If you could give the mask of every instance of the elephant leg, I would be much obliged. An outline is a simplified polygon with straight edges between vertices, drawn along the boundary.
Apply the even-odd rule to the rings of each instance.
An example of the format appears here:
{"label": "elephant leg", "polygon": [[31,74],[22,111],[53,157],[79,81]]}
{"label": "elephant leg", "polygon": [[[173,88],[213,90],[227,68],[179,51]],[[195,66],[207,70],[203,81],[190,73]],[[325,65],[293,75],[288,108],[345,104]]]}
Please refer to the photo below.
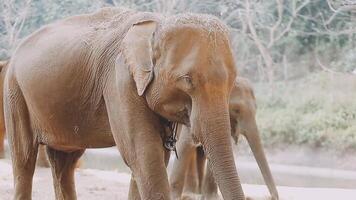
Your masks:
{"label": "elephant leg", "polygon": [[[170,199],[168,178],[166,169],[165,152],[163,145],[161,136],[156,128],[160,126],[159,124],[155,124],[155,130],[148,128],[153,124],[144,124],[144,120],[140,126],[132,126],[136,130],[130,130],[130,132],[121,136],[122,130],[116,128],[117,124],[111,124],[115,141],[120,152],[127,165],[129,166],[133,174],[131,179],[129,199]],[[135,119],[130,121],[135,122]]]}
{"label": "elephant leg", "polygon": [[133,176],[133,173],[131,176],[130,185],[128,199],[131,200],[141,200],[141,199],[137,185],[137,184]]}
{"label": "elephant leg", "polygon": [[180,199],[183,192],[186,175],[187,170],[191,161],[191,155],[195,153],[195,146],[193,143],[190,132],[189,133],[189,128],[185,126],[182,126],[179,139],[177,143],[177,151],[179,158],[174,161],[173,167],[170,175],[170,179],[171,191],[173,199]]}
{"label": "elephant leg", "polygon": [[208,160],[208,165],[206,168],[206,172],[203,181],[202,193],[205,198],[205,199],[210,200],[208,199],[216,200],[214,199],[219,199],[218,194],[218,188],[214,178],[213,173],[209,165],[209,161]]}
{"label": "elephant leg", "polygon": [[[165,162],[164,156],[164,152],[162,143],[158,138],[152,139],[151,140],[137,139],[136,144],[140,147],[136,151],[135,156],[136,158],[133,162],[132,157],[128,159],[132,161],[129,165],[133,173],[133,176],[136,184],[130,184],[130,191],[135,192],[136,194],[131,197],[137,197],[137,191],[139,192],[141,199],[169,199],[169,185]],[[140,142],[143,141],[148,142],[145,144]]]}
{"label": "elephant leg", "polygon": [[13,171],[15,192],[14,195],[14,199],[18,200],[23,199],[31,199],[32,187],[32,182],[38,150],[38,146],[37,137],[35,137],[31,128],[27,107],[19,87],[11,82],[11,87],[5,89],[6,94],[4,103],[6,122],[6,128],[8,136],[8,141],[11,152],[12,165]]}
{"label": "elephant leg", "polygon": [[[169,186],[165,160],[165,149],[163,145],[162,137],[165,132],[165,128],[162,124],[161,118],[148,107],[145,98],[137,96],[135,87],[125,79],[116,79],[115,74],[126,74],[127,72],[125,67],[115,67],[116,73],[112,73],[108,78],[107,84],[104,93],[104,99],[109,119],[112,134],[114,138],[116,145],[126,164],[130,167],[136,184],[131,184],[131,187],[137,186],[137,188],[131,188],[130,191],[139,191],[141,199],[170,199]],[[118,59],[116,64],[119,66],[125,66],[122,59]],[[127,74],[128,77],[131,75]]]}
{"label": "elephant leg", "polygon": [[3,93],[4,73],[1,73],[0,76],[0,90],[1,88],[0,95],[0,158],[4,158],[5,156],[4,139],[5,141],[5,128],[4,111],[3,107],[4,103],[3,98]]}
{"label": "elephant leg", "polygon": [[196,159],[197,165],[198,183],[198,193],[201,194],[202,192],[203,178],[204,178],[206,162],[206,157],[203,150],[202,146],[200,146],[196,148]]}
{"label": "elephant leg", "polygon": [[198,188],[199,184],[197,166],[197,158],[196,151],[194,151],[191,156],[190,159],[190,161],[188,165],[188,168],[185,175],[184,190],[184,192],[191,193],[198,193]]}
{"label": "elephant leg", "polygon": [[46,168],[50,167],[49,161],[48,161],[46,153],[46,149],[44,145],[39,145],[38,156],[36,165],[42,167],[46,167]]}
{"label": "elephant leg", "polygon": [[[130,183],[129,194],[128,199],[133,200],[139,200],[141,199],[137,185],[137,184],[133,175],[132,173]],[[170,151],[167,151],[166,149],[165,154],[165,166],[167,167],[169,162],[170,156]]]}
{"label": "elephant leg", "polygon": [[4,145],[5,135],[5,131],[4,129],[0,129],[0,159],[5,157],[5,153],[4,149],[5,151]]}
{"label": "elephant leg", "polygon": [[51,165],[55,194],[57,200],[71,199],[76,199],[75,183],[74,178],[74,173],[76,164],[78,160],[84,152],[86,150],[79,150],[72,152],[64,152],[53,149],[47,146],[47,153],[49,161]]}

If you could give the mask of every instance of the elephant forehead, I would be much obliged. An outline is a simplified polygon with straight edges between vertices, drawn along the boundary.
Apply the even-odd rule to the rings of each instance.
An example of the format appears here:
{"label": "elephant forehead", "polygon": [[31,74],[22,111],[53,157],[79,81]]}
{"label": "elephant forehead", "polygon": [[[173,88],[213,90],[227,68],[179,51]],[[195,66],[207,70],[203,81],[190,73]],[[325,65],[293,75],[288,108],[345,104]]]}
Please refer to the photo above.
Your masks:
{"label": "elephant forehead", "polygon": [[172,16],[165,20],[162,24],[162,34],[168,33],[172,30],[174,30],[179,27],[189,27],[199,29],[204,31],[207,33],[216,33],[225,37],[228,38],[229,32],[227,26],[217,18],[215,16],[202,14],[184,13],[185,14],[180,14]]}
{"label": "elephant forehead", "polygon": [[[226,70],[221,68],[228,67],[230,72],[234,74],[234,65],[231,50],[229,44],[225,40],[214,35],[213,38],[208,35],[203,31],[199,29],[188,27],[180,27],[165,36],[160,44],[161,54],[165,60],[164,64],[173,68],[179,68],[183,74],[182,69],[186,69],[186,73],[193,68],[201,68],[201,70],[210,68],[217,76]],[[208,72],[203,74],[207,75]]]}

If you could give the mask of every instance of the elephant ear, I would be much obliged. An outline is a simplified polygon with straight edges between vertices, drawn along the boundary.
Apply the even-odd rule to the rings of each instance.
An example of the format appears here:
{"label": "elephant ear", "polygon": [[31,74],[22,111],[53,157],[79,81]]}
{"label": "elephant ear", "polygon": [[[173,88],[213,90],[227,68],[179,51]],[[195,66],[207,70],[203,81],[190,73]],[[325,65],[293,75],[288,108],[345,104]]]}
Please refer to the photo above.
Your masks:
{"label": "elephant ear", "polygon": [[130,28],[125,37],[123,41],[124,47],[124,54],[129,67],[130,72],[132,75],[136,85],[138,95],[142,96],[150,83],[153,79],[154,74],[153,67],[153,55],[152,44],[153,34],[157,26],[156,22],[152,21],[143,21],[135,24]]}
{"label": "elephant ear", "polygon": [[4,61],[0,60],[0,72],[5,68],[8,63],[8,60],[2,60]]}

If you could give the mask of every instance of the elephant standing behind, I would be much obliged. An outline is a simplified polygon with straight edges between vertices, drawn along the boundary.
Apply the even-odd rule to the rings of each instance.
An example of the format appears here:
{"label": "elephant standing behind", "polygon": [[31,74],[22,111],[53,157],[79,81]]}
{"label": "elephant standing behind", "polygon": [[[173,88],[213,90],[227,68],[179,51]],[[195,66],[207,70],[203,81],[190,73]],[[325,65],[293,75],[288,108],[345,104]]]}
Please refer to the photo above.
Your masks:
{"label": "elephant standing behind", "polygon": [[104,8],[95,13],[73,16],[45,26],[24,39],[12,56],[4,80],[4,109],[6,130],[11,153],[15,190],[15,199],[31,199],[32,181],[39,144],[45,145],[51,166],[56,199],[76,199],[74,176],[75,164],[87,148],[102,148],[116,145],[126,163],[132,171],[129,195],[129,199],[171,199],[168,177],[166,167],[170,152],[162,146],[169,134],[166,130],[170,123],[180,123],[190,127],[197,141],[201,142],[212,163],[211,168],[224,199],[231,200],[243,200],[244,196],[235,165],[230,140],[229,97],[237,74],[229,39],[228,28],[215,17],[195,14],[182,14],[166,17],[155,13],[141,12],[118,8]]}
{"label": "elephant standing behind", "polygon": [[4,61],[0,61],[0,158],[4,158],[5,156],[5,151],[4,153],[5,148],[4,148],[5,130],[4,112],[3,109],[3,88],[4,78],[8,62],[8,60],[2,60]]}
{"label": "elephant standing behind", "polygon": [[[201,193],[208,199],[217,199],[218,197],[216,184],[208,163],[205,169],[206,157],[203,148],[195,142],[188,127],[182,126],[180,133],[180,137],[177,143],[177,148],[179,157],[180,158],[174,161],[173,168],[170,177],[170,181],[173,195],[175,199],[180,199],[184,190],[185,191],[193,193]],[[255,119],[256,107],[256,102],[252,86],[247,79],[241,77],[237,77],[230,98],[230,113],[231,135],[237,145],[239,137],[241,134],[245,136],[251,148],[269,190],[274,200],[278,200],[278,192],[266,159]]]}

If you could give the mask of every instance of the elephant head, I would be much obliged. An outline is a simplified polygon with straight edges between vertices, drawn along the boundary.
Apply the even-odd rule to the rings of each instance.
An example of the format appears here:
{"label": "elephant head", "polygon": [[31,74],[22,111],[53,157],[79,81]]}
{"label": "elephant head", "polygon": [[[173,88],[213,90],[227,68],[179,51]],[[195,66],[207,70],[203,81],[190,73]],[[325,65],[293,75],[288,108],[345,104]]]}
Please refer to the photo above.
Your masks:
{"label": "elephant head", "polygon": [[239,135],[243,134],[246,138],[256,160],[263,176],[267,186],[271,194],[273,199],[278,199],[278,193],[268,164],[265,155],[259,134],[259,131],[257,126],[255,117],[256,113],[256,102],[253,90],[251,85],[248,80],[244,78],[238,77],[235,82],[235,86],[232,91],[230,101],[230,109],[231,131],[232,129],[231,135],[234,139],[236,144],[238,141]]}
{"label": "elephant head", "polygon": [[234,60],[229,42],[227,28],[216,18],[204,15],[185,14],[173,16],[161,21],[145,21],[135,24],[128,32],[124,40],[124,54],[126,62],[132,75],[139,95],[146,99],[147,106],[156,113],[167,120],[184,124],[191,128],[195,140],[203,145],[204,149],[211,164],[211,168],[221,191],[224,199],[245,199],[235,167],[230,138],[229,100],[236,74]]}

